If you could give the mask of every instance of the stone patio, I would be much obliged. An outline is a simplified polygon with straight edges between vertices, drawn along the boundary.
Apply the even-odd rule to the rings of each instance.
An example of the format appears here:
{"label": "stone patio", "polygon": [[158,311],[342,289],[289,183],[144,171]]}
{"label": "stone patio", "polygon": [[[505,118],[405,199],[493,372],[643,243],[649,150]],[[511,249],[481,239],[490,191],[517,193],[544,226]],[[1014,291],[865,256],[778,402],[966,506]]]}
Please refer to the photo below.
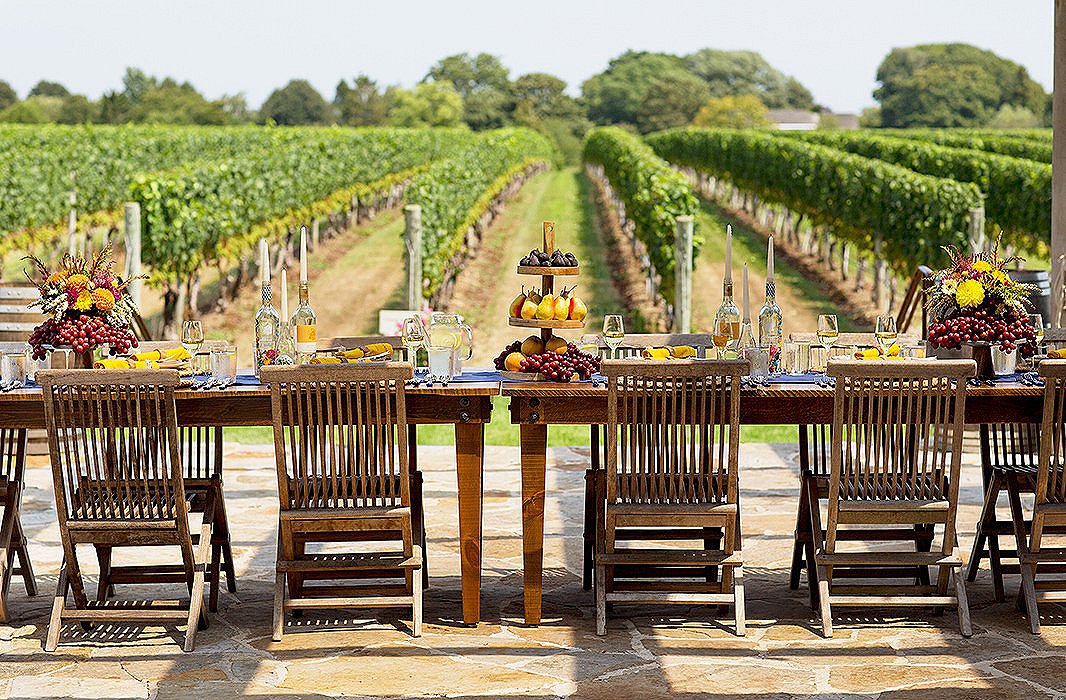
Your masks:
{"label": "stone patio", "polygon": [[[839,617],[833,640],[822,639],[816,617],[808,610],[806,589],[789,591],[787,581],[797,489],[795,445],[747,444],[741,450],[746,569],[748,637],[735,638],[729,618],[716,619],[711,609],[619,608],[610,621],[608,637],[596,637],[591,593],[581,590],[581,514],[587,449],[553,449],[549,455],[545,564],[544,624],[534,629],[523,625],[518,449],[486,449],[482,624],[475,629],[461,625],[454,474],[451,448],[427,447],[420,452],[429,518],[431,588],[426,593],[426,625],[422,639],[409,637],[403,610],[376,618],[360,612],[333,621],[310,617],[289,627],[283,643],[272,643],[269,633],[277,500],[271,447],[230,445],[226,460],[226,493],[237,561],[238,594],[221,593],[220,609],[189,655],[180,651],[181,628],[66,629],[57,653],[41,651],[60,554],[49,470],[39,457],[29,472],[23,515],[42,594],[30,600],[17,579],[11,586],[12,627],[0,626],[0,694],[17,698],[159,698],[270,695],[290,698],[332,696],[380,698],[409,696],[586,698],[675,697],[859,697],[868,698],[1055,697],[1066,693],[1066,625],[1057,606],[1045,606],[1044,634],[1034,638],[1011,602],[995,605],[987,572],[969,587],[975,632],[968,641],[958,634],[956,614],[878,617]],[[966,467],[960,523],[967,549],[980,502],[979,469]],[[92,554],[82,559],[87,570],[95,571]],[[1010,594],[1018,581],[1008,577]]]}

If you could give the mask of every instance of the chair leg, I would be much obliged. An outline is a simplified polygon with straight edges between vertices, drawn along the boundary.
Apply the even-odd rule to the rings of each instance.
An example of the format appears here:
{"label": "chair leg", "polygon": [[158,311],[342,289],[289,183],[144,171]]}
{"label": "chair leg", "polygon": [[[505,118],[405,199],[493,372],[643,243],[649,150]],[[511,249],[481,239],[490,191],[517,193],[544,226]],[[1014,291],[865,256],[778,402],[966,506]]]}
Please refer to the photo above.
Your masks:
{"label": "chair leg", "polygon": [[734,599],[735,615],[736,635],[743,637],[746,633],[745,606],[743,576],[743,565],[735,567],[734,573]]}
{"label": "chair leg", "polygon": [[97,595],[98,602],[104,602],[109,595],[113,595],[113,586],[110,581],[110,577],[112,556],[112,547],[104,545],[96,545],[96,551],[100,570]]}
{"label": "chair leg", "polygon": [[65,606],[65,598],[69,584],[69,578],[66,557],[62,562],[55,592],[46,640],[43,649],[47,652],[54,652],[58,645],[62,624],[62,613]]}
{"label": "chair leg", "polygon": [[221,481],[219,481],[215,493],[215,526],[213,532],[214,542],[221,545],[221,564],[226,574],[227,584],[227,590],[233,594],[237,591],[230,532],[228,524],[228,518],[225,508],[225,501]]}
{"label": "chair leg", "polygon": [[18,544],[15,550],[19,563],[20,572],[23,578],[27,594],[32,597],[37,595],[37,588],[30,558],[28,554],[27,541],[20,522],[16,517],[17,538]]}
{"label": "chair leg", "polygon": [[817,482],[808,482],[807,495],[808,505],[807,509],[809,517],[807,526],[811,536],[810,540],[806,545],[806,558],[810,604],[812,610],[819,609],[820,588],[819,581],[819,569],[816,564],[815,552],[816,546],[816,541],[822,537]]}
{"label": "chair leg", "polygon": [[595,570],[595,577],[594,582],[596,605],[596,634],[601,636],[606,635],[606,616],[607,612],[606,595],[607,582],[606,579],[606,568],[603,564],[597,563]]}
{"label": "chair leg", "polygon": [[[412,612],[413,622],[412,624],[414,637],[421,637],[422,633],[423,609],[423,594],[422,587],[423,577],[421,572],[414,572],[411,577],[412,587]],[[424,554],[423,556],[423,566],[424,564]]]}
{"label": "chair leg", "polygon": [[211,613],[217,612],[218,606],[218,598],[220,583],[220,560],[222,556],[222,547],[221,543],[213,543],[211,548],[210,571],[210,582],[209,603],[208,608]]}
{"label": "chair leg", "polygon": [[284,572],[278,571],[276,574],[274,592],[273,621],[273,626],[272,637],[273,641],[282,641],[284,624],[284,606],[286,598],[285,594],[285,590],[287,578]]}
{"label": "chair leg", "polygon": [[209,506],[209,513],[205,513],[201,522],[199,542],[194,555],[194,570],[192,582],[190,589],[190,601],[187,632],[183,651],[190,652],[194,650],[196,635],[201,626],[207,628],[209,623],[204,607],[204,590],[206,573],[210,560],[212,531],[215,520],[213,506]]}
{"label": "chair leg", "polygon": [[955,584],[960,631],[963,637],[972,637],[972,629],[968,604],[968,599],[966,591],[966,584],[962,566],[953,567],[953,576]]}
{"label": "chair leg", "polygon": [[818,566],[818,579],[819,597],[823,635],[826,638],[832,638],[833,635],[829,587],[829,579],[827,567],[823,566]]}
{"label": "chair leg", "polygon": [[1035,634],[1040,634],[1040,624],[1035,585],[1035,566],[1027,565],[1024,560],[1029,552],[1024,515],[1021,504],[1018,486],[1014,480],[1007,480],[1007,486],[1008,496],[1016,542],[1016,548],[1019,560],[1019,567],[1022,583],[1019,592],[1019,598],[1024,600],[1031,631]]}
{"label": "chair leg", "polygon": [[983,552],[989,539],[986,532],[990,531],[992,523],[995,519],[995,508],[999,493],[999,486],[996,478],[993,474],[989,479],[986,488],[986,493],[977,528],[977,532],[971,552],[970,560],[967,575],[967,581],[971,582],[975,581],[979,570]]}
{"label": "chair leg", "polygon": [[[587,469],[585,475],[585,491],[583,537],[583,556],[582,587],[585,591],[592,589],[592,578],[594,565],[596,504],[595,485],[596,472],[592,469]],[[592,425],[592,436],[598,435],[598,426]]]}
{"label": "chair leg", "polygon": [[806,542],[806,537],[809,533],[809,507],[806,492],[809,487],[807,477],[801,474],[799,502],[797,508],[797,515],[792,560],[790,570],[789,586],[791,590],[798,590],[800,582],[801,571],[804,565],[804,554]]}
{"label": "chair leg", "polygon": [[422,549],[422,557],[421,576],[423,588],[429,588],[429,576],[427,563],[427,540],[423,494],[423,474],[418,471],[412,471],[410,477],[411,486],[412,516],[412,531],[417,537]]}

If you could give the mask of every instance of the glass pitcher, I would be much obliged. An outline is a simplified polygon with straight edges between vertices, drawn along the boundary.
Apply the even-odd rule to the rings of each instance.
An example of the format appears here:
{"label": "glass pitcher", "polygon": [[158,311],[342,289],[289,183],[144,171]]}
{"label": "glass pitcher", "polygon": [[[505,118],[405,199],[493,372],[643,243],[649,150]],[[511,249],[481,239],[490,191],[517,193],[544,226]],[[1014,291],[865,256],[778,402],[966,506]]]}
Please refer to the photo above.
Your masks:
{"label": "glass pitcher", "polygon": [[460,315],[443,312],[433,312],[428,325],[428,338],[430,351],[437,350],[451,349],[451,367],[450,372],[453,377],[460,375],[462,370],[462,362],[469,360],[473,353],[473,337],[471,327],[464,322]]}

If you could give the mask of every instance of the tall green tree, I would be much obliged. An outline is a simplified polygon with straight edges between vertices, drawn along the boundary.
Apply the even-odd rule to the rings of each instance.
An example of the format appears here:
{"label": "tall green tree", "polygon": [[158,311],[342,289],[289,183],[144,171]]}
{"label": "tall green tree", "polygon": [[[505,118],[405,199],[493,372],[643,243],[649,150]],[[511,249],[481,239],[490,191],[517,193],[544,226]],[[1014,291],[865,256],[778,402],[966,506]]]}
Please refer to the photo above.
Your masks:
{"label": "tall green tree", "polygon": [[462,124],[463,118],[463,98],[450,83],[433,81],[419,84],[412,90],[395,87],[387,90],[387,97],[391,105],[388,114],[388,124],[404,127],[455,126]]}
{"label": "tall green tree", "polygon": [[340,124],[354,126],[371,126],[383,124],[386,119],[389,105],[385,96],[379,89],[377,83],[364,74],[356,77],[350,86],[346,80],[339,81],[335,92],[334,105]]}
{"label": "tall green tree", "polygon": [[40,96],[51,97],[57,97],[61,98],[66,97],[71,94],[65,87],[57,82],[41,80],[29,92],[28,97]]}
{"label": "tall green tree", "polygon": [[474,55],[463,53],[446,57],[432,66],[423,81],[449,82],[464,100],[464,121],[472,128],[478,130],[502,127],[510,123],[514,105],[508,71],[497,56],[485,53]]}
{"label": "tall green tree", "polygon": [[671,72],[650,83],[642,98],[636,116],[636,125],[641,132],[648,133],[689,124],[698,111],[710,96],[706,83],[696,76],[686,73]]}
{"label": "tall green tree", "polygon": [[812,93],[796,79],[786,75],[772,66],[759,53],[752,51],[729,51],[706,48],[684,57],[686,65],[691,72],[706,81],[711,97],[754,95],[769,108],[792,108],[809,110],[815,107]]}
{"label": "tall green tree", "polygon": [[19,100],[16,92],[9,83],[0,79],[0,110],[5,109]]}
{"label": "tall green tree", "polygon": [[756,95],[728,95],[721,97],[714,97],[708,100],[699,110],[692,122],[694,126],[712,128],[751,128],[769,126],[768,109]]}
{"label": "tall green tree", "polygon": [[62,124],[81,124],[93,122],[97,117],[97,108],[85,95],[71,94],[63,99],[56,121]]}
{"label": "tall green tree", "polygon": [[628,51],[610,61],[606,70],[586,80],[582,86],[582,93],[587,105],[589,118],[599,124],[637,124],[641,104],[649,87],[657,80],[689,74],[684,62],[679,56],[662,53]]}
{"label": "tall green tree", "polygon": [[585,120],[585,111],[575,98],[565,93],[567,83],[559,77],[546,73],[531,73],[520,76],[514,81],[512,91],[517,111],[519,105],[526,104],[539,119],[547,119],[551,118]]}
{"label": "tall green tree", "polygon": [[881,84],[872,94],[881,104],[882,124],[887,127],[914,127],[985,126],[1004,104],[1025,108],[1035,114],[1043,114],[1048,99],[1042,87],[1031,78],[1023,66],[988,51],[966,44],[954,43],[924,45],[895,49],[888,54],[879,67],[876,78]]}
{"label": "tall green tree", "polygon": [[282,88],[274,90],[263,104],[259,111],[259,117],[261,121],[272,120],[279,125],[302,125],[325,124],[331,122],[330,106],[318,91],[305,80],[292,80]]}

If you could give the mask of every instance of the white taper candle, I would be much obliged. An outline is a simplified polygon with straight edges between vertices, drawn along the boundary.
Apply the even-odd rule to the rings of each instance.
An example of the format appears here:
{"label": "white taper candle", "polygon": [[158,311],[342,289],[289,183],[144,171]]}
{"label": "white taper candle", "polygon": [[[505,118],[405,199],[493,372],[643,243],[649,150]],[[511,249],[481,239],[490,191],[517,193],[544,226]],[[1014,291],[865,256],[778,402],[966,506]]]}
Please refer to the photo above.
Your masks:
{"label": "white taper candle", "polygon": [[743,270],[743,312],[744,316],[743,320],[746,322],[751,322],[750,303],[748,284],[748,264],[745,262]]}
{"label": "white taper candle", "polygon": [[727,225],[726,247],[725,270],[725,274],[724,278],[725,282],[730,283],[732,282],[731,271],[732,245],[732,236],[731,225]]}
{"label": "white taper candle", "polygon": [[300,280],[301,284],[307,282],[307,248],[306,246],[307,230],[305,225],[301,229],[300,260]]}
{"label": "white taper candle", "polygon": [[268,283],[270,278],[269,263],[269,254],[266,240],[261,238],[260,241],[260,263],[261,281],[264,283]]}
{"label": "white taper candle", "polygon": [[774,282],[774,239],[772,235],[768,238],[767,259],[767,282]]}
{"label": "white taper candle", "polygon": [[282,268],[280,277],[281,293],[281,318],[283,323],[287,323],[289,319],[287,289],[287,278],[286,269]]}

